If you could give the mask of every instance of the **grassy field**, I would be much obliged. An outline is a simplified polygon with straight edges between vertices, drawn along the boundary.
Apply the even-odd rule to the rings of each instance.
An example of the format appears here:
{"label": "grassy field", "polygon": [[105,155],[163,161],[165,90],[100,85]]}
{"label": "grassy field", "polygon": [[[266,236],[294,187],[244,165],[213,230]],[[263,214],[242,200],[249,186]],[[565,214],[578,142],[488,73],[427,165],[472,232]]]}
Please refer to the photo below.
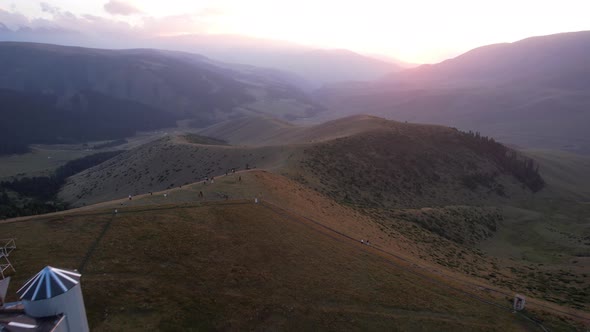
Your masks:
{"label": "grassy field", "polygon": [[[534,330],[534,325],[509,312],[484,304],[450,289],[422,280],[414,275],[396,267],[358,243],[328,236],[262,206],[251,203],[230,202],[226,204],[124,209],[116,216],[90,256],[83,271],[82,284],[91,328],[96,331],[183,330],[277,330],[483,330]],[[18,270],[11,287],[11,293],[30,276],[46,264],[69,268],[80,268],[88,251],[111,217],[108,213],[93,215],[75,215],[0,225],[3,235],[17,238],[19,248],[11,257]]]}

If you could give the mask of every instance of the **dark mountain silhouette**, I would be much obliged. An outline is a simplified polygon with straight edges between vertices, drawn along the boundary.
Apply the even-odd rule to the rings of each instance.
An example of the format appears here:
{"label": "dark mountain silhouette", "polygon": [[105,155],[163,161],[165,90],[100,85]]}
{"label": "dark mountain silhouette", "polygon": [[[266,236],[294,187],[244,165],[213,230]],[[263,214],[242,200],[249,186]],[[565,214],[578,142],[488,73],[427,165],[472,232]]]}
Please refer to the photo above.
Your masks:
{"label": "dark mountain silhouette", "polygon": [[[298,87],[289,75],[275,71],[218,63],[202,56],[193,54],[147,49],[115,50],[93,49],[42,44],[3,42],[0,47],[0,87],[30,93],[49,93],[56,96],[59,104],[66,103],[80,91],[93,91],[116,98],[136,101],[170,113],[177,117],[195,119],[197,124],[204,125],[244,113],[271,113],[275,116],[294,118],[307,116],[318,109],[317,105]],[[266,108],[266,104],[288,103],[295,106],[282,114],[274,108]]]}
{"label": "dark mountain silhouette", "polygon": [[442,124],[475,130],[513,144],[530,147],[571,149],[580,152],[590,152],[590,133],[586,128],[590,120],[590,110],[587,106],[590,102],[590,61],[590,32],[585,31],[530,38],[513,43],[491,45],[475,49],[462,55],[435,65],[425,65],[398,73],[380,81],[367,84],[358,83],[324,88],[319,94],[337,115],[363,112],[380,115],[399,120]]}

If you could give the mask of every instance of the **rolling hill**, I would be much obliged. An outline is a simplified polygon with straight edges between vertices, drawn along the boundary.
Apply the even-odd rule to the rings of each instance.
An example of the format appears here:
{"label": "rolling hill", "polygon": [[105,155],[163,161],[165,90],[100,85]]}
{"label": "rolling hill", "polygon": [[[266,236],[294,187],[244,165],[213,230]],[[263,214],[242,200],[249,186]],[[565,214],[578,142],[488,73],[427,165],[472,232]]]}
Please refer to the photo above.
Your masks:
{"label": "rolling hill", "polygon": [[[214,126],[212,130],[219,130],[217,137],[232,142],[244,142],[248,136],[251,142],[259,142],[271,138],[265,145],[246,146],[242,145],[227,146],[190,143],[185,137],[167,137],[129,151],[107,162],[73,177],[63,189],[61,198],[76,205],[93,203],[139,193],[166,189],[224,174],[227,170],[254,167],[269,169],[285,173],[304,182],[311,182],[319,191],[338,191],[344,183],[332,183],[333,179],[348,180],[357,177],[340,174],[344,170],[357,173],[361,182],[348,184],[342,194],[351,195],[366,188],[373,195],[385,194],[396,200],[402,199],[398,192],[403,188],[408,195],[419,200],[400,202],[399,206],[410,207],[422,204],[442,203],[439,197],[447,197],[445,204],[477,201],[487,196],[502,197],[521,193],[520,183],[528,187],[535,180],[521,174],[506,164],[506,149],[500,145],[479,139],[449,128],[399,123],[368,116],[355,116],[310,127],[295,127],[278,121],[256,122],[241,120]],[[367,163],[375,166],[370,168],[356,163]],[[435,196],[434,187],[444,191]],[[367,180],[363,180],[363,174],[367,174]],[[221,131],[223,125],[227,130]]]}
{"label": "rolling hill", "polygon": [[383,80],[370,83],[342,84],[324,88],[318,94],[332,112],[334,117],[361,112],[382,116],[401,121],[442,124],[477,131],[494,137],[504,142],[526,147],[560,149],[583,153],[590,152],[590,139],[585,128],[590,116],[587,106],[590,86],[585,78],[590,70],[586,60],[590,53],[590,32],[585,31],[530,38],[513,43],[485,46],[441,63],[409,69]]}

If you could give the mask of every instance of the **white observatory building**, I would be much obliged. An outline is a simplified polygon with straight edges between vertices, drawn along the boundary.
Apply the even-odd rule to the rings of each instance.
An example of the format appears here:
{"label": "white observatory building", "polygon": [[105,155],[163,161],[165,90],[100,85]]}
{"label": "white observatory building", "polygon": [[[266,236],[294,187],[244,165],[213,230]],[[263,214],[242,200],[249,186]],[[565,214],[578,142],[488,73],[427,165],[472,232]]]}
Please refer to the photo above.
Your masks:
{"label": "white observatory building", "polygon": [[6,310],[11,308],[5,306],[5,313],[0,306],[0,331],[20,331],[83,332],[88,332],[89,330],[82,293],[80,283],[81,274],[74,271],[47,266],[24,284],[17,292],[22,302],[14,303],[11,310]]}

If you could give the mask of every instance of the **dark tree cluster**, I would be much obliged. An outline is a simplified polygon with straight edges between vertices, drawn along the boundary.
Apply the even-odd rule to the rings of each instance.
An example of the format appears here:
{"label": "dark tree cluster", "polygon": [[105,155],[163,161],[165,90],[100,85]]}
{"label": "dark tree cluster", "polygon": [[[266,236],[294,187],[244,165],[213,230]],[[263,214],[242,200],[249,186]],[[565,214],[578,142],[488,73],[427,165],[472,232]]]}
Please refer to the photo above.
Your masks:
{"label": "dark tree cluster", "polygon": [[[52,212],[67,209],[67,204],[59,201],[57,195],[67,178],[84,170],[99,164],[119,154],[124,151],[112,151],[95,154],[71,161],[58,168],[52,176],[34,177],[26,177],[10,181],[6,181],[0,182],[0,219],[10,218],[20,216]],[[11,198],[7,193],[8,190],[18,194],[18,198]]]}
{"label": "dark tree cluster", "polygon": [[534,192],[541,190],[545,186],[545,182],[539,172],[539,165],[533,159],[520,155],[515,151],[495,141],[493,138],[481,135],[479,132],[470,131],[466,133],[462,133],[468,145],[477,153],[490,155],[503,170],[511,174],[524,185]]}

